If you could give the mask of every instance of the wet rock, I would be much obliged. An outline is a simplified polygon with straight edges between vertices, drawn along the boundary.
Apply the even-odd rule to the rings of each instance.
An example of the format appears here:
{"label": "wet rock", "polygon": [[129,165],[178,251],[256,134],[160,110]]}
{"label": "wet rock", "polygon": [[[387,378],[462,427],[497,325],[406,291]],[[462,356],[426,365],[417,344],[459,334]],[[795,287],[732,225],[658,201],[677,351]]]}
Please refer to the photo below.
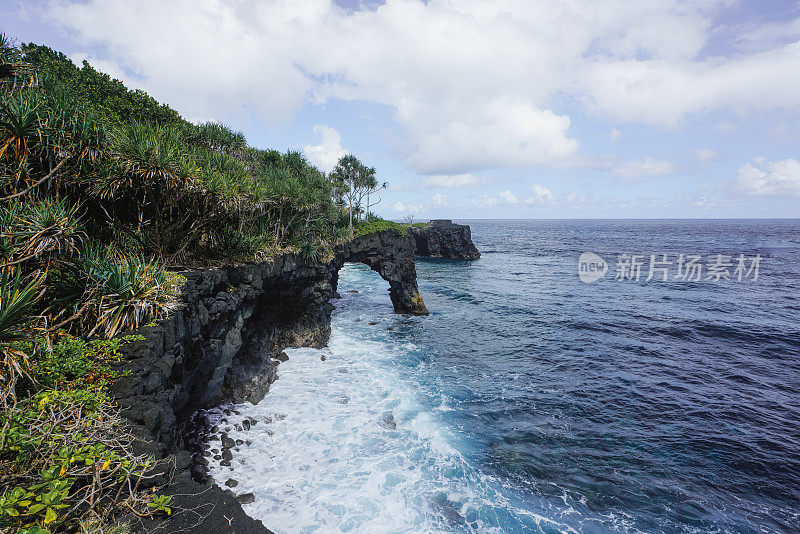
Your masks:
{"label": "wet rock", "polygon": [[220,462],[220,466],[229,467],[231,466],[231,461],[229,460],[223,460]]}
{"label": "wet rock", "polygon": [[244,441],[240,439],[236,439],[238,440],[235,440],[237,446],[240,445],[241,445],[245,442]]}
{"label": "wet rock", "polygon": [[374,322],[369,322],[368,325],[377,325],[380,323]]}
{"label": "wet rock", "polygon": [[255,502],[255,498],[253,493],[246,493],[236,496],[237,500],[243,505],[248,504]]}
{"label": "wet rock", "polygon": [[227,434],[223,434],[222,437],[222,444],[223,448],[228,449],[233,448],[236,444],[234,440],[230,438],[229,438]]}
{"label": "wet rock", "polygon": [[250,420],[246,419],[242,421],[242,427],[245,431],[249,431],[251,426]]}
{"label": "wet rock", "polygon": [[274,356],[275,359],[281,362],[287,362],[289,358],[285,351],[283,351]]}
{"label": "wet rock", "polygon": [[397,424],[391,412],[390,412],[383,415],[380,422],[381,426],[392,430],[396,429]]}
{"label": "wet rock", "polygon": [[225,482],[225,486],[232,488],[238,486],[239,482],[234,479],[230,478]]}
{"label": "wet rock", "polygon": [[229,461],[233,459],[233,457],[232,453],[230,449],[224,449],[222,453],[222,458]]}

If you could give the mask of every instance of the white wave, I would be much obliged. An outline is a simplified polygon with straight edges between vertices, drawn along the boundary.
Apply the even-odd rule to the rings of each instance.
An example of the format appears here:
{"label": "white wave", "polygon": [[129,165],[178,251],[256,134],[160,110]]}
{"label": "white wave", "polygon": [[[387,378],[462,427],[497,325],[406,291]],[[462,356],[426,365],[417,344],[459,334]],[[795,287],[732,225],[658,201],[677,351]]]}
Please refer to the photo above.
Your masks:
{"label": "white wave", "polygon": [[[334,318],[334,331],[327,349],[288,349],[289,361],[279,364],[278,379],[259,405],[245,404],[233,407],[238,414],[217,410],[219,432],[240,443],[234,448],[231,466],[222,466],[220,440],[211,441],[209,447],[217,451],[210,461],[210,472],[216,483],[222,486],[231,478],[238,482],[234,489],[237,494],[252,492],[256,501],[244,507],[246,512],[277,533],[338,532],[368,533],[437,532],[502,532],[508,527],[509,517],[516,518],[517,531],[527,531],[526,525],[548,530],[565,528],[542,516],[512,505],[502,492],[502,486],[490,476],[473,467],[458,448],[467,439],[448,429],[443,420],[452,400],[440,391],[432,404],[431,393],[409,378],[409,367],[397,364],[418,348],[411,343],[381,342],[356,334],[368,321],[397,321],[388,308],[384,316],[376,296],[384,289],[372,280],[369,294],[347,296],[338,304],[343,313]],[[257,422],[247,432],[241,424],[247,419]],[[414,373],[431,372],[422,364]],[[378,307],[359,306],[369,300]]]}
{"label": "white wave", "polygon": [[[220,459],[212,459],[210,469],[215,482],[223,486],[229,478],[237,480],[236,493],[253,492],[256,502],[245,506],[246,512],[277,532],[419,532],[492,531],[485,519],[487,509],[506,506],[501,502],[486,502],[499,496],[489,489],[490,482],[473,468],[452,444],[455,440],[433,414],[425,412],[415,400],[415,392],[380,362],[394,356],[386,345],[334,333],[328,349],[291,349],[288,361],[279,366],[279,379],[261,403],[238,405],[229,417],[218,411],[220,433],[243,443],[234,448],[231,467],[220,466]],[[257,421],[248,432],[240,426],[247,417]],[[212,441],[210,447],[219,450],[219,441]]]}

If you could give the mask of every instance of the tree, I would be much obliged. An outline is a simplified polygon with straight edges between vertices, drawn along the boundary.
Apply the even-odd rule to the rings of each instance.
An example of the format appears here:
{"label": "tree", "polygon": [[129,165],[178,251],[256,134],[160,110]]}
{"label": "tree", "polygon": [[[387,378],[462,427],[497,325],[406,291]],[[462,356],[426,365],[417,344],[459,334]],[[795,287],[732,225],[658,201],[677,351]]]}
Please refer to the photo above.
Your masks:
{"label": "tree", "polygon": [[[334,186],[334,194],[346,202],[349,213],[349,229],[352,236],[353,232],[353,219],[354,215],[365,211],[368,215],[369,207],[378,203],[370,204],[369,199],[370,195],[384,188],[386,184],[379,184],[375,176],[376,172],[374,168],[366,166],[351,153],[341,158],[330,175],[331,180]],[[367,197],[366,209],[362,210],[362,202]]]}

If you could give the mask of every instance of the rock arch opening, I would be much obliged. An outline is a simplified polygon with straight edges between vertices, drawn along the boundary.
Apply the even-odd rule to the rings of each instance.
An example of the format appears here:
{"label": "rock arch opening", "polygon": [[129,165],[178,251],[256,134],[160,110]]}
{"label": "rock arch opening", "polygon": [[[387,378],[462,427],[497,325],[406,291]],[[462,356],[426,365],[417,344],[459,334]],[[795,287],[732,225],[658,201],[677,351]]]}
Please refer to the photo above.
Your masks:
{"label": "rock arch opening", "polygon": [[367,265],[389,283],[389,293],[395,312],[417,315],[428,315],[428,311],[418,290],[414,258],[414,244],[410,237],[400,235],[392,231],[384,231],[355,238],[337,252],[332,263],[332,290],[337,291],[339,271],[345,263],[361,263]]}

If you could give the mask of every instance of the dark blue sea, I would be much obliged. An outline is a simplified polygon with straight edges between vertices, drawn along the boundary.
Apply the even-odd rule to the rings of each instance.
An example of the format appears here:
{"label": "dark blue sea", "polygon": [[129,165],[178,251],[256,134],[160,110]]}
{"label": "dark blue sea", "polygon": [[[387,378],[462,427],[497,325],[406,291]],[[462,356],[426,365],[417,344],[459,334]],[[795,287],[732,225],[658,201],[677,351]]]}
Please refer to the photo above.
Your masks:
{"label": "dark blue sea", "polygon": [[[279,379],[261,404],[240,406],[241,417],[258,419],[231,468],[212,466],[212,474],[220,484],[232,476],[257,499],[244,509],[276,532],[587,532],[800,532],[800,221],[467,221],[482,258],[476,261],[417,259],[418,286],[431,313],[429,317],[393,315],[385,281],[361,264],[343,268],[328,349],[291,349],[289,361],[279,365]],[[606,276],[589,285],[578,278],[578,257],[585,252],[595,253],[609,264]],[[703,267],[698,279],[679,278],[679,255],[684,276],[691,256]],[[626,266],[633,255],[641,263],[639,280]],[[663,268],[647,281],[652,254]]]}

